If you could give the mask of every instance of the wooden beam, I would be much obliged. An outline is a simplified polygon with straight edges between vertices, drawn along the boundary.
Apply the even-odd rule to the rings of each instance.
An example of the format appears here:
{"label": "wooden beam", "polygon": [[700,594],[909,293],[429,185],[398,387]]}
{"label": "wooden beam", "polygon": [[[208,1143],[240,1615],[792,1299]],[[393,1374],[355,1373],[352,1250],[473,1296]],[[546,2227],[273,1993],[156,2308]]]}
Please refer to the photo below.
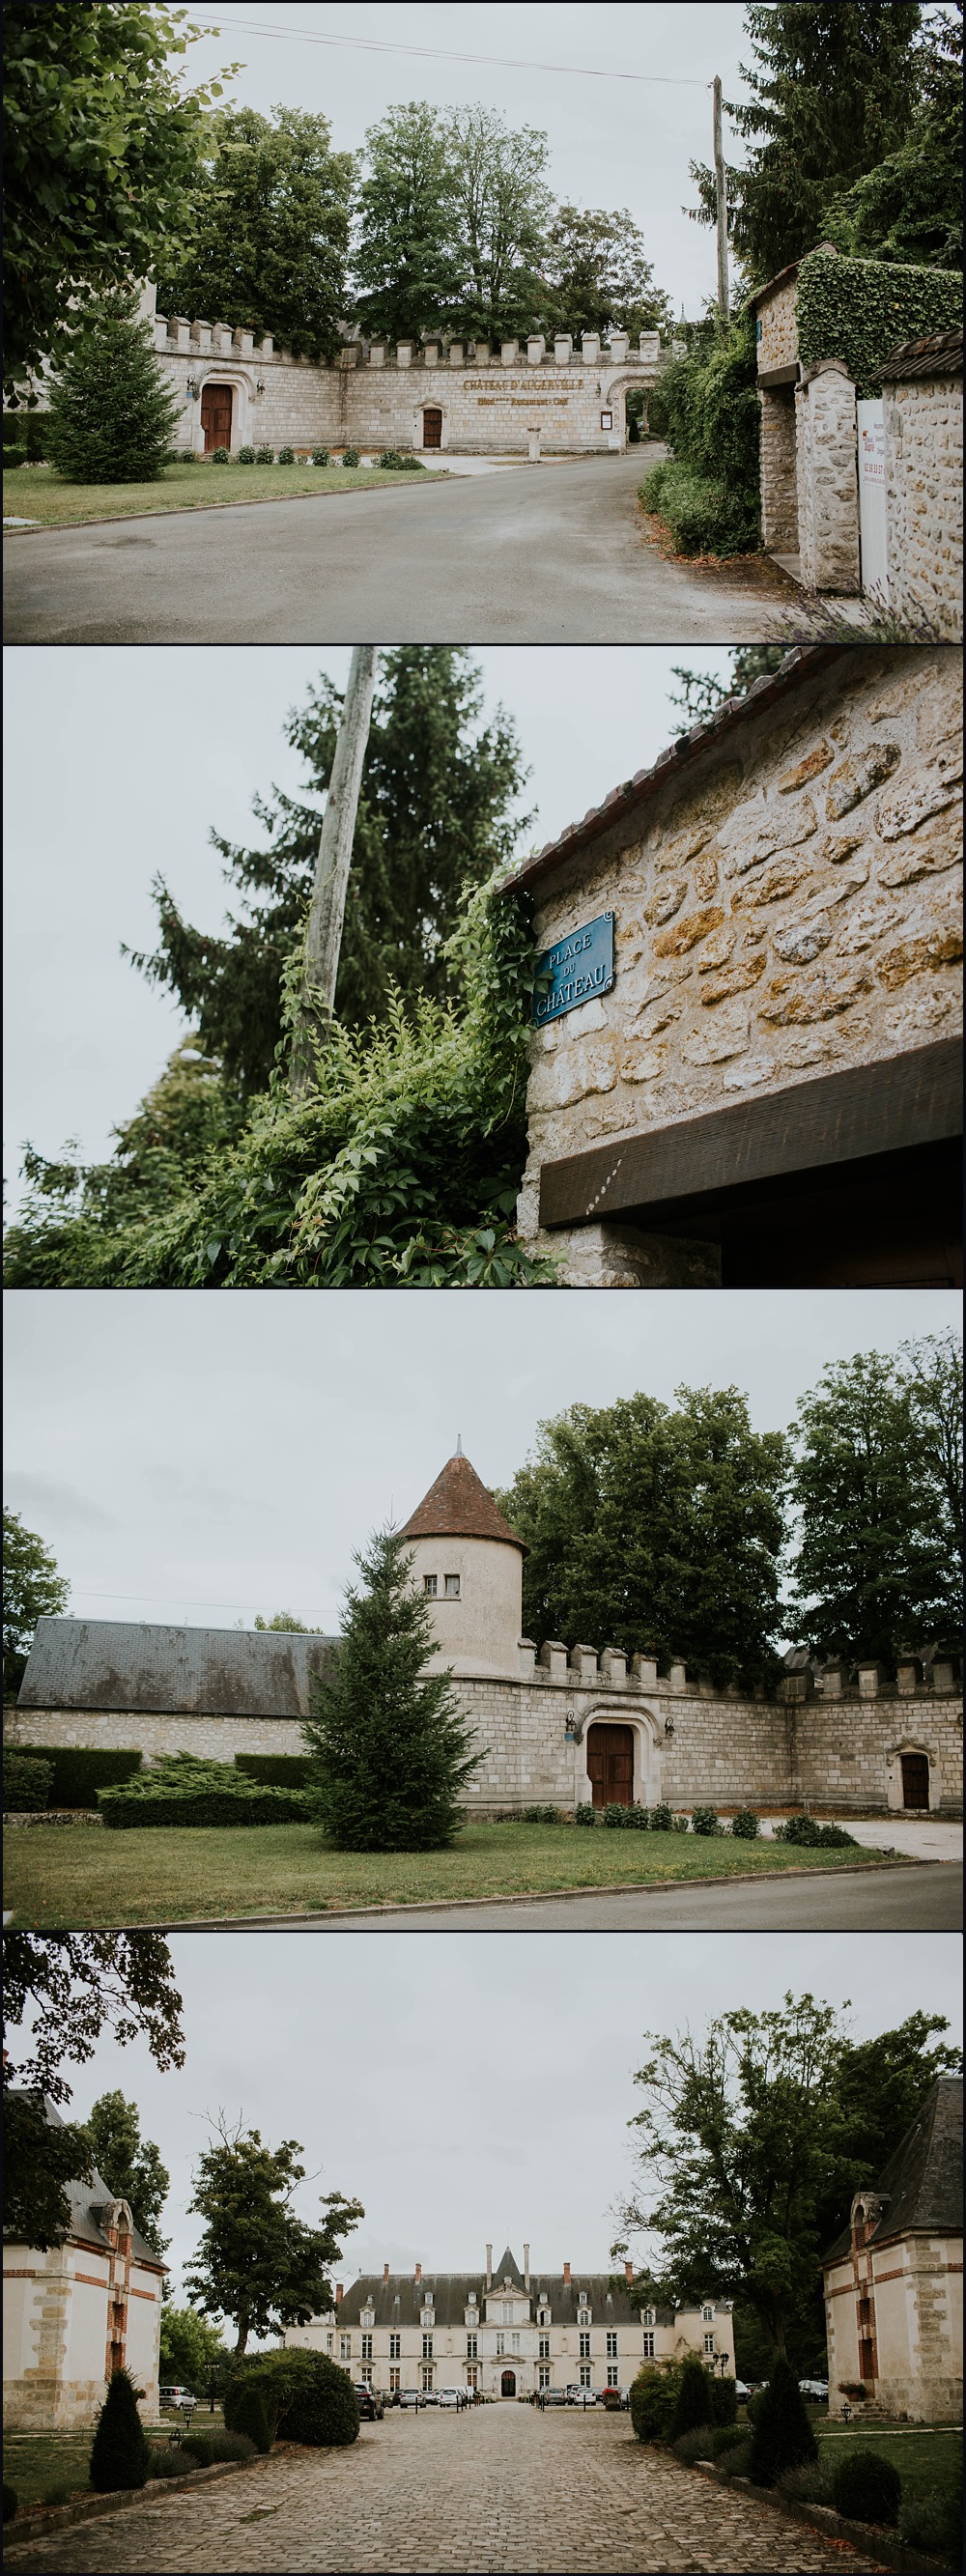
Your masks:
{"label": "wooden beam", "polygon": [[902,1056],[790,1085],[778,1093],[732,1105],[666,1126],[625,1136],[542,1165],[540,1188],[540,1223],[549,1228],[616,1218],[633,1210],[637,1221],[646,1222],[647,1210],[745,1189],[750,1184],[828,1166],[840,1166],[957,1136],[962,1131],[962,1047],[959,1040],[941,1040]]}

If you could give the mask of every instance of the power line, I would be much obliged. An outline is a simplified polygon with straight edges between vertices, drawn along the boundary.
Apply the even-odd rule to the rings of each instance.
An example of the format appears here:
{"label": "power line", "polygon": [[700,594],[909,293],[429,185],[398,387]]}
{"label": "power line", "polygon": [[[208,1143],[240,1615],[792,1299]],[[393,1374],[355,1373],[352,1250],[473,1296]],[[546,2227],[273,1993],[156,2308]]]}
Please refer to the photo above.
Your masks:
{"label": "power line", "polygon": [[639,84],[689,86],[707,89],[711,83],[688,76],[646,74],[625,70],[610,71],[595,67],[564,65],[521,58],[494,57],[451,50],[336,34],[305,31],[279,25],[225,17],[219,15],[218,23],[196,19],[192,23],[205,27],[213,34],[220,34],[223,28],[237,28],[240,32],[292,40],[303,43],[389,54],[402,54],[423,59],[438,59],[480,66],[535,70],[579,77],[629,81]]}

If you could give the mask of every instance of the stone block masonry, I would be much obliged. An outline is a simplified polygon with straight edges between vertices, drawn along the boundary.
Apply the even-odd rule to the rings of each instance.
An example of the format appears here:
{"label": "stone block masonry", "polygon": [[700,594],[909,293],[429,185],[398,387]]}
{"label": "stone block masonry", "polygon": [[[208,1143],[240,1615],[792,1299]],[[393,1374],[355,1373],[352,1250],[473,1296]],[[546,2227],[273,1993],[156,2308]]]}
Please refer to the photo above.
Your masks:
{"label": "stone block masonry", "polygon": [[963,505],[963,390],[961,372],[885,383],[884,400],[889,608],[912,621],[923,620],[953,641],[962,641]]}

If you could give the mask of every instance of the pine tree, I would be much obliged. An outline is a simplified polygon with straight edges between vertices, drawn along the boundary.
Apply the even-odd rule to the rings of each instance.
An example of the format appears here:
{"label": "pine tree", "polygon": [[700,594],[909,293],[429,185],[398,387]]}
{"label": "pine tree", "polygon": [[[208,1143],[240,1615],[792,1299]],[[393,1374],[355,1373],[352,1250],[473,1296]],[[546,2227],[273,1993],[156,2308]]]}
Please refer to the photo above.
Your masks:
{"label": "pine tree", "polygon": [[89,2477],[91,2486],[101,2493],[141,2488],[147,2481],[150,2453],[149,2446],[138,2411],[136,2392],[128,2370],[122,2369],[113,2373],[99,2415],[90,2458]]}
{"label": "pine tree", "polygon": [[711,2424],[713,2420],[713,2392],[708,2372],[697,2355],[688,2355],[682,2367],[670,2436],[672,2442],[694,2428]]}
{"label": "pine tree", "polygon": [[84,326],[52,387],[47,447],[52,463],[66,480],[75,484],[127,483],[157,480],[170,454],[180,407],[158,373],[148,322],[137,320],[135,298],[120,292],[104,299]]}
{"label": "pine tree", "polygon": [[765,2388],[758,2397],[752,2435],[750,2473],[754,2484],[772,2486],[785,2470],[806,2464],[818,2457],[815,2437],[792,2365],[783,2354],[776,2359]]}
{"label": "pine tree", "polygon": [[410,1583],[411,1558],[401,1537],[390,1530],[376,1533],[356,1558],[366,1589],[348,1588],[346,1624],[332,1679],[317,1685],[312,1722],[304,1729],[316,1760],[309,1788],[319,1820],[337,1848],[349,1850],[414,1850],[440,1848],[451,1842],[462,1816],[457,1795],[483,1757],[471,1751],[472,1733],[453,1691],[450,1671],[425,1671],[435,1641],[427,1603]]}

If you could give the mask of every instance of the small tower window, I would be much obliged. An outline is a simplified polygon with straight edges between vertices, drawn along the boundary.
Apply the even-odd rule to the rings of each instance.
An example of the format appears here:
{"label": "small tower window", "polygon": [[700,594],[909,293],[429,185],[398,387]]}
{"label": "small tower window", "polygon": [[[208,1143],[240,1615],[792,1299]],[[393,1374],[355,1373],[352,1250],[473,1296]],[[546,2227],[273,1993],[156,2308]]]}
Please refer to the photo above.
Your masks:
{"label": "small tower window", "polygon": [[434,1574],[428,1574],[423,1577],[424,1594],[430,1598],[436,1598],[438,1589],[438,1577]]}
{"label": "small tower window", "polygon": [[445,1597],[449,1599],[460,1599],[460,1574],[445,1574],[444,1581]]}

